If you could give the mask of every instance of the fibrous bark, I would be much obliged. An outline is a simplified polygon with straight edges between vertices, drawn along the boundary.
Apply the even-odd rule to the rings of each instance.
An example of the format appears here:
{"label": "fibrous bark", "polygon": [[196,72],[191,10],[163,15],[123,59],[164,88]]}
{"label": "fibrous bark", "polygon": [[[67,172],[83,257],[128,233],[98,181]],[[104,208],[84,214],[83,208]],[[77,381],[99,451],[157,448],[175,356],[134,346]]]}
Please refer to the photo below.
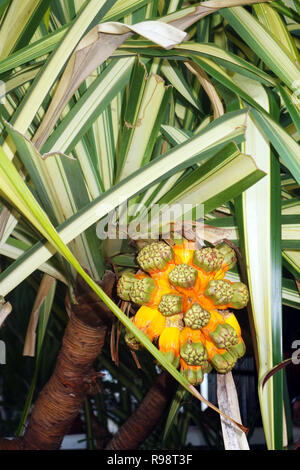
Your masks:
{"label": "fibrous bark", "polygon": [[95,373],[92,368],[93,362],[99,354],[104,343],[107,327],[103,325],[93,328],[85,324],[73,314],[69,321],[64,337],[62,346],[53,375],[40,394],[34,408],[29,425],[24,435],[25,446],[29,448],[44,449],[59,449],[62,440],[78,413],[89,387],[88,383]]}

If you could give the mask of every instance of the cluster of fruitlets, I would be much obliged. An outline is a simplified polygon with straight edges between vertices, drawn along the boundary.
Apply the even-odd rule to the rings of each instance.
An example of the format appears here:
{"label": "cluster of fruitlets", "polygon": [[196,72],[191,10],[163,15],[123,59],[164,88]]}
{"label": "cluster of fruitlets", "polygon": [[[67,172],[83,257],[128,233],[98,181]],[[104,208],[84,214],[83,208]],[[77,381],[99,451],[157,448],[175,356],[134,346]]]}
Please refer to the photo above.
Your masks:
{"label": "cluster of fruitlets", "polygon": [[[118,281],[117,292],[122,300],[135,303],[140,306],[132,320],[134,324],[158,345],[159,349],[173,365],[181,371],[192,385],[196,385],[202,382],[204,373],[209,373],[213,368],[219,373],[227,373],[233,368],[237,360],[245,354],[245,346],[238,321],[231,309],[241,309],[247,305],[249,298],[247,286],[240,282],[232,282],[224,278],[226,272],[234,267],[236,260],[235,251],[225,242],[213,247],[196,248],[193,242],[185,242],[171,246],[162,241],[155,241],[145,245],[138,253],[137,260],[141,269],[136,273],[125,271]],[[126,342],[131,349],[138,350],[141,346],[132,333],[127,331],[125,337]]]}

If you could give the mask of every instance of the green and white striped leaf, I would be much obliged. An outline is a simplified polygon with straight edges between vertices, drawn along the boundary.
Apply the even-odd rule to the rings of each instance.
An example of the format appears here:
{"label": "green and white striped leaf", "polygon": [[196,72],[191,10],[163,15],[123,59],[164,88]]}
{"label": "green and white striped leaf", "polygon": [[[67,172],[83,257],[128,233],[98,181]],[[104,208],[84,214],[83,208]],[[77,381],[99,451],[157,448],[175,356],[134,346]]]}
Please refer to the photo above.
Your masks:
{"label": "green and white striped leaf", "polygon": [[[11,259],[15,260],[22,256],[25,252],[31,248],[31,246],[23,242],[12,237],[9,237],[6,242],[1,245],[0,250],[1,255],[5,256]],[[64,283],[65,284],[69,284],[66,278],[58,267],[53,264],[50,259],[50,262],[44,263],[39,267],[40,271],[45,273]]]}
{"label": "green and white striped leaf", "polygon": [[17,51],[16,51],[0,61],[0,73],[1,75],[16,68],[36,59],[46,55],[53,51],[62,39],[66,33],[70,25],[64,25],[59,29],[48,35],[41,38],[37,40],[25,47]]}
{"label": "green and white striped leaf", "polygon": [[193,89],[191,89],[179,67],[172,63],[172,64],[167,60],[163,60],[161,68],[161,72],[181,95],[197,109],[199,110],[199,103],[197,97],[196,97]]}
{"label": "green and white striped leaf", "polygon": [[[35,146],[24,136],[18,132],[11,126],[7,124],[10,135],[34,185],[38,197],[53,223],[58,224],[62,223],[90,201],[82,176],[78,163],[67,158],[56,154],[42,156],[37,150]],[[80,261],[84,266],[88,266],[95,278],[99,278],[103,273],[102,257],[100,255],[99,250],[93,253],[88,243],[87,236],[92,244],[92,237],[96,238],[95,234],[90,233],[88,234],[81,234],[79,238],[71,242],[72,249]]]}
{"label": "green and white striped leaf", "polygon": [[[60,236],[65,244],[67,244],[113,210],[155,183],[170,177],[175,173],[214,154],[222,147],[233,140],[243,138],[245,122],[245,109],[232,113],[228,113],[207,126],[204,131],[168,152],[137,171],[132,175],[107,191],[89,204],[86,208],[82,209],[58,229]],[[10,267],[9,271],[0,274],[0,291],[4,296],[14,287],[54,254],[53,247],[46,243],[36,245],[17,261],[15,267]]]}
{"label": "green and white striped leaf", "polygon": [[119,93],[129,80],[132,67],[134,63],[134,57],[130,57],[112,61],[98,77],[93,82],[56,129],[52,133],[50,137],[42,148],[43,152],[59,151],[63,153],[69,153],[79,141],[110,102]]}
{"label": "green and white striped leaf", "polygon": [[260,113],[256,109],[252,109],[251,114],[268,138],[278,153],[282,162],[290,171],[299,185],[300,182],[300,159],[299,144],[278,124],[268,115]]}
{"label": "green and white striped leaf", "polygon": [[300,197],[290,197],[290,198],[283,201],[282,202],[282,214],[285,215],[300,215]]}
{"label": "green and white striped leaf", "polygon": [[[283,249],[294,248],[295,250],[300,249],[300,221],[296,214],[292,213],[291,215],[281,216],[281,248]],[[238,229],[234,217],[227,216],[229,217],[220,217],[209,220],[209,224],[215,227],[221,227],[226,230],[227,234],[227,238],[233,242],[238,245],[239,243],[239,236]]]}
{"label": "green and white striped leaf", "polygon": [[[140,106],[136,107],[137,113],[134,123],[126,122],[125,126],[130,135],[129,140],[129,144],[125,155],[120,155],[120,167],[117,182],[131,175],[135,171],[149,162],[152,154],[162,120],[164,116],[170,95],[171,88],[167,89],[163,80],[159,75],[154,74],[150,74],[145,86],[144,92],[141,101]],[[125,133],[123,132],[121,142]]]}
{"label": "green and white striped leaf", "polygon": [[278,86],[278,89],[282,98],[291,117],[298,132],[299,134],[300,132],[300,101],[299,97],[300,87],[300,79],[299,82],[295,84],[295,88],[294,93],[291,93],[286,87]]}
{"label": "green and white striped leaf", "polygon": [[[278,375],[268,382],[262,391],[261,381],[266,371],[271,368],[281,360],[282,349],[281,338],[282,331],[281,292],[281,276],[280,213],[281,207],[279,181],[279,165],[271,151],[269,143],[265,136],[250,117],[247,128],[245,143],[243,149],[251,154],[261,169],[265,171],[267,176],[254,186],[243,193],[236,205],[237,220],[239,229],[240,241],[243,251],[248,280],[258,354],[258,392],[265,436],[268,449],[282,448],[283,416],[282,376]],[[268,96],[261,85],[243,77],[239,84],[246,88],[248,93],[252,93],[265,109],[269,111],[269,103]]]}
{"label": "green and white striped leaf", "polygon": [[285,261],[285,263],[284,263],[287,268],[294,276],[297,280],[300,280],[300,250],[284,250],[283,253],[283,257]]}
{"label": "green and white striped leaf", "polygon": [[291,89],[295,81],[299,80],[300,76],[300,70],[290,56],[283,47],[280,46],[276,39],[244,8],[239,6],[237,7],[221,10],[220,14],[221,14],[242,38],[270,69]]}
{"label": "green and white striped leaf", "polygon": [[138,58],[135,62],[135,66],[132,73],[124,117],[124,124],[119,137],[120,143],[120,148],[118,154],[118,161],[116,181],[120,181],[149,161],[156,139],[167,102],[166,90],[163,79],[155,73],[156,64],[153,64],[149,74],[144,63]]}
{"label": "green and white striped leaf", "polygon": [[[51,33],[29,44],[21,49],[16,51],[0,61],[0,75],[19,66],[50,53],[55,49],[62,39],[73,22],[68,23]],[[115,4],[111,8],[103,17],[103,21],[115,21],[120,19],[129,12],[139,8],[147,3],[150,0],[117,0]]]}
{"label": "green and white striped leaf", "polygon": [[[162,182],[151,186],[144,194],[140,200],[140,204],[147,207],[155,203],[167,193],[176,183],[180,177],[184,172],[184,170],[181,170]],[[183,143],[193,135],[183,130],[172,126],[162,125],[161,128],[161,132],[168,140],[174,146]]]}
{"label": "green and white striped leaf", "polygon": [[277,12],[273,9],[271,5],[265,4],[260,4],[252,6],[260,22],[268,31],[271,36],[278,42],[278,46],[285,49],[286,52],[294,62],[299,62],[299,54],[296,45],[283,20]]}
{"label": "green and white striped leaf", "polygon": [[[74,48],[81,38],[89,25],[100,12],[106,13],[109,7],[111,8],[115,0],[111,0],[109,3],[105,0],[91,0],[80,13],[71,27],[55,51],[50,57],[41,71],[36,78],[14,116],[10,122],[19,132],[24,133],[26,132],[44,100],[72,52]],[[6,142],[3,147],[9,157],[13,159],[14,152]]]}
{"label": "green and white striped leaf", "polygon": [[249,155],[241,154],[236,145],[230,144],[200,166],[200,167],[181,179],[166,195],[159,200],[160,204],[169,204],[167,205],[181,204],[203,205],[203,213],[211,212],[229,200],[235,197],[265,176],[264,172],[257,168],[255,161]]}
{"label": "green and white striped leaf", "polygon": [[150,42],[139,40],[134,41],[128,40],[124,45],[120,47],[120,50],[134,51],[142,53],[146,55],[168,58],[181,57],[185,59],[189,58],[193,60],[194,57],[202,57],[213,60],[213,61],[229,70],[259,81],[267,85],[274,85],[278,82],[268,74],[251,63],[230,52],[231,51],[224,50],[213,43],[207,43],[185,42],[176,46],[172,51],[154,50],[153,46]]}
{"label": "green and white striped leaf", "polygon": [[[116,166],[116,159],[119,131],[119,124],[121,119],[121,115],[123,94],[123,89],[113,98],[110,105],[105,108],[105,109],[96,120],[93,125],[91,135],[91,139],[94,143],[94,161],[97,161],[96,165],[97,173],[102,185],[104,191],[108,189],[113,185],[115,176]],[[93,199],[98,196],[94,195]],[[89,181],[89,177],[85,180]]]}
{"label": "green and white striped leaf", "polygon": [[51,1],[31,0],[21,3],[17,0],[12,0],[6,12],[5,18],[0,27],[0,57],[1,59],[5,57],[20,44],[25,35],[29,35],[29,39],[33,35],[35,28],[34,24],[37,22],[36,26],[37,26],[44,13],[47,9]]}

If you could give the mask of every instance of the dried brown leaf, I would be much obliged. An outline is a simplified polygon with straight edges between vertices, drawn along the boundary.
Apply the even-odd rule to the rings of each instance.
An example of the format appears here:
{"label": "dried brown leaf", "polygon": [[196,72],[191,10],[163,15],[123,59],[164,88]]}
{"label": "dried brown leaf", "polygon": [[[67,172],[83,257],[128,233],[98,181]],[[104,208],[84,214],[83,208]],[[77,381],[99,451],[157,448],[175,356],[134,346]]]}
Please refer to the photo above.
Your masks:
{"label": "dried brown leaf", "polygon": [[35,357],[36,337],[36,330],[38,322],[41,307],[52,286],[56,279],[44,273],[39,289],[37,293],[27,329],[23,351],[23,356],[28,356]]}
{"label": "dried brown leaf", "polygon": [[217,374],[217,394],[219,407],[222,412],[232,417],[234,421],[229,422],[221,414],[221,423],[224,445],[226,450],[249,450],[248,442],[245,433],[241,431],[240,425],[238,428],[234,422],[235,421],[240,423],[241,419],[239,405],[235,384],[231,372],[224,374]]}
{"label": "dried brown leaf", "polygon": [[107,59],[109,58],[116,48],[120,46],[132,33],[130,32],[120,35],[114,35],[103,33],[98,33],[98,28],[96,25],[80,42],[71,57],[66,67],[55,92],[52,100],[46,112],[42,122],[33,139],[36,147],[40,149],[43,145],[52,131],[61,113],[70,99],[79,87],[88,76]]}
{"label": "dried brown leaf", "polygon": [[245,5],[249,5],[257,3],[266,3],[272,1],[272,0],[217,0],[213,0],[211,1],[201,2],[194,10],[193,12],[186,15],[176,20],[170,21],[170,24],[180,29],[184,30],[199,20],[203,18],[208,15],[213,13],[220,9],[225,8]]}
{"label": "dried brown leaf", "polygon": [[2,239],[5,232],[5,229],[10,216],[10,212],[6,206],[3,206],[1,211],[0,218],[0,243]]}
{"label": "dried brown leaf", "polygon": [[209,79],[208,75],[206,73],[202,68],[195,64],[191,62],[184,62],[186,66],[198,79],[209,98],[211,103],[214,115],[214,120],[224,114],[224,107],[215,87],[214,87]]}
{"label": "dried brown leaf", "polygon": [[281,362],[275,366],[269,371],[266,373],[262,382],[262,389],[263,389],[267,381],[275,374],[287,366],[292,363],[292,358],[289,358]]}
{"label": "dried brown leaf", "polygon": [[1,327],[7,317],[11,312],[12,311],[12,307],[10,303],[9,302],[5,302],[3,298],[2,299],[0,302],[0,327]]}
{"label": "dried brown leaf", "polygon": [[128,38],[135,33],[139,34],[159,44],[167,49],[172,47],[182,41],[187,36],[173,26],[160,22],[148,21],[130,25],[115,22],[105,23],[96,26],[80,41],[68,62],[63,74],[41,124],[34,137],[33,141],[38,149],[42,147],[55,125],[61,113],[70,99],[79,87],[88,76],[107,59],[111,56],[114,51]]}

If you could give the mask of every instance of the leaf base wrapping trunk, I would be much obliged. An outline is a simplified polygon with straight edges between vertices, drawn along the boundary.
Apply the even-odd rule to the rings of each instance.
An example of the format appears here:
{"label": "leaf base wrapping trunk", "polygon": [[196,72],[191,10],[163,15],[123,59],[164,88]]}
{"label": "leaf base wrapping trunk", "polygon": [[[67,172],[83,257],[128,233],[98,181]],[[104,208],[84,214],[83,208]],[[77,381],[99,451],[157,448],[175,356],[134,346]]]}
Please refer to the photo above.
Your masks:
{"label": "leaf base wrapping trunk", "polygon": [[105,326],[93,328],[85,324],[73,314],[68,324],[63,341],[63,346],[59,355],[55,370],[51,378],[40,394],[33,411],[29,425],[25,433],[24,438],[26,448],[47,449],[59,449],[62,440],[78,413],[89,387],[88,383],[95,373],[92,368],[92,364],[101,350],[104,343],[107,327]]}

